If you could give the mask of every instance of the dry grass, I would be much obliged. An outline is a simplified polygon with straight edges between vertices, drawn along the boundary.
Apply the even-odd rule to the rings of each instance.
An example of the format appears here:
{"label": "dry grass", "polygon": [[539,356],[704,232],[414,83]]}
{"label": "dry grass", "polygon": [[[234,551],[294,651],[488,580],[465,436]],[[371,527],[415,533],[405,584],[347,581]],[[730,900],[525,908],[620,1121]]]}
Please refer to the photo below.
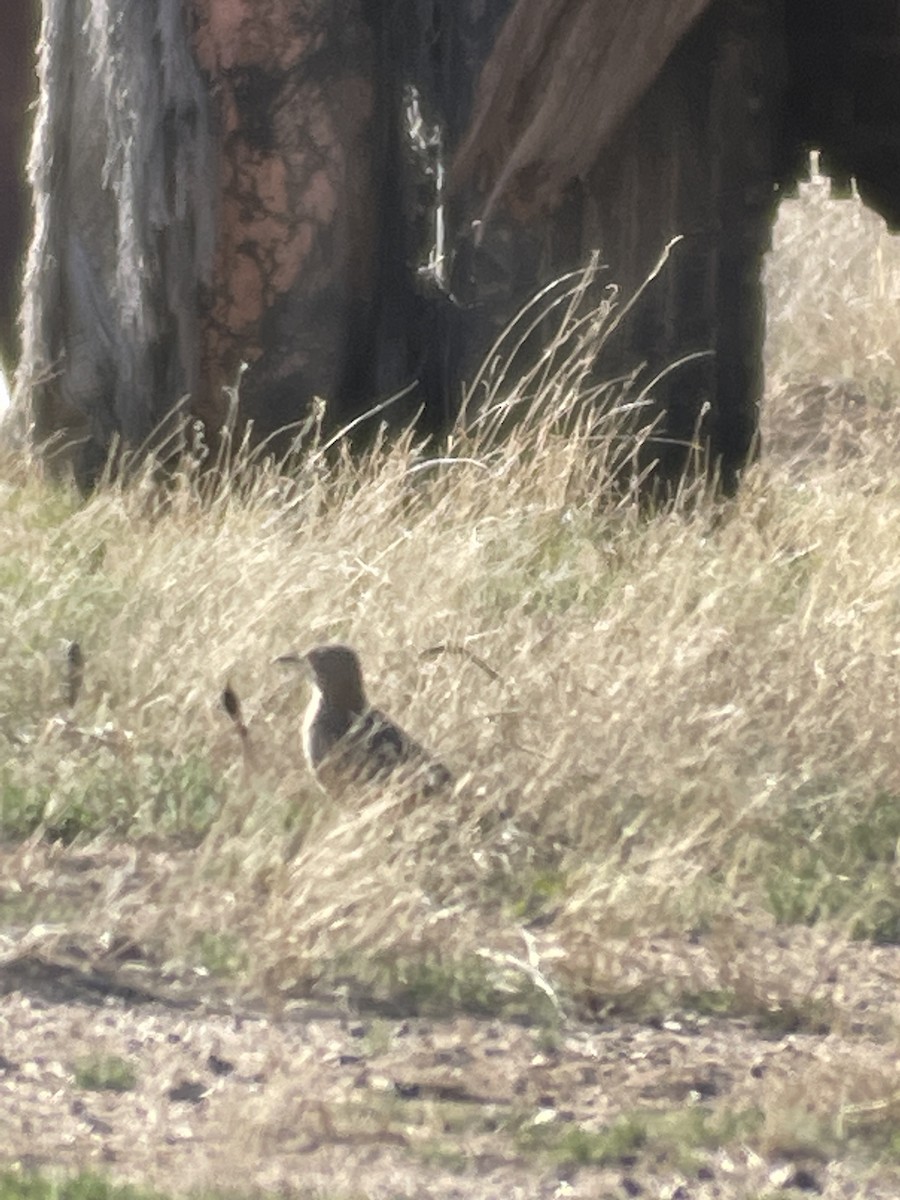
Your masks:
{"label": "dry grass", "polygon": [[882,220],[858,201],[831,201],[829,180],[814,173],[810,182],[800,185],[800,198],[782,203],[767,271],[769,315],[767,345],[768,388],[763,420],[763,443],[772,457],[796,471],[838,464],[850,457],[874,459],[860,468],[875,481],[892,469],[897,441],[896,399],[900,388],[900,354],[897,347],[895,312],[900,292],[900,255],[896,238],[888,233]]}
{"label": "dry grass", "polygon": [[[10,953],[48,953],[73,942],[107,965],[124,956],[280,1006],[313,994],[401,1011],[520,1013],[551,1024],[568,1015],[711,1010],[785,1028],[850,1028],[854,997],[834,995],[814,938],[900,942],[900,760],[895,745],[900,649],[900,485],[895,467],[893,316],[900,284],[900,252],[857,205],[831,203],[816,183],[781,213],[770,270],[768,454],[727,505],[692,491],[658,514],[644,514],[612,479],[631,444],[588,416],[592,385],[583,364],[612,314],[566,302],[555,358],[522,386],[518,426],[506,439],[507,409],[462,426],[432,463],[410,435],[355,459],[316,442],[287,476],[275,462],[213,482],[186,462],[164,497],[149,476],[103,487],[88,502],[43,482],[36,468],[8,455],[0,483],[0,641],[6,668],[0,680],[0,809],[7,873],[0,900]],[[461,780],[453,798],[407,813],[401,797],[377,792],[340,807],[322,798],[303,767],[298,727],[305,685],[271,665],[277,653],[335,637],[359,648],[375,700],[454,767]],[[66,642],[75,638],[85,652],[84,686],[71,711],[62,707]],[[228,680],[241,698],[251,748],[245,753],[217,701]],[[889,1081],[854,1112],[875,1112]],[[878,1034],[896,1036],[892,1009]]]}

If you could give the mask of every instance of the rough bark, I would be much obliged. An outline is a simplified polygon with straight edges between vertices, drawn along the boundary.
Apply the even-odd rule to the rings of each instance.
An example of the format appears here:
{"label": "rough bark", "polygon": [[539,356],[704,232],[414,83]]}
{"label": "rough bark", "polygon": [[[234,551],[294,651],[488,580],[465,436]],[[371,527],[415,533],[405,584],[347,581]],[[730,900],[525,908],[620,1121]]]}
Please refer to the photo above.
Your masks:
{"label": "rough bark", "polygon": [[46,0],[41,39],[41,95],[30,170],[37,212],[23,315],[25,350],[19,385],[31,398],[36,437],[81,444],[76,470],[86,482],[116,436],[132,447],[162,439],[173,411],[201,419],[212,436],[228,414],[223,387],[235,381],[241,363],[249,365],[241,386],[242,414],[265,433],[303,417],[317,394],[333,402],[338,416],[371,399],[375,296],[379,274],[378,235],[387,131],[376,68],[377,30],[366,14],[379,7],[362,0],[272,0],[265,5],[238,0]]}
{"label": "rough bark", "polygon": [[675,46],[712,0],[667,0],[666,4],[613,0],[518,0],[502,29],[480,79],[473,120],[453,163],[452,182],[457,189],[472,181],[485,200],[481,218],[488,219],[500,199],[521,219],[557,208],[572,179],[585,177],[605,144],[657,76]]}
{"label": "rough bark", "polygon": [[203,382],[197,410],[214,426],[222,417],[222,387],[234,379],[240,362],[250,365],[241,385],[242,413],[266,433],[298,420],[316,395],[330,401],[340,419],[360,404],[371,380],[358,364],[372,341],[373,310],[378,270],[378,232],[384,122],[377,81],[377,37],[360,0],[233,0],[193,0],[195,54],[217,104],[221,148],[217,189],[220,205],[213,284],[202,300]]}
{"label": "rough bark", "polygon": [[[101,457],[115,435],[139,445],[189,396],[189,409],[213,433],[227,416],[225,389],[245,363],[240,412],[264,435],[305,417],[314,396],[326,399],[333,424],[344,423],[382,394],[418,377],[432,429],[447,426],[463,387],[499,329],[542,283],[581,264],[598,245],[625,295],[641,284],[669,237],[684,237],[671,264],[627,321],[599,371],[647,364],[651,374],[689,352],[708,352],[707,359],[682,367],[654,390],[670,443],[689,441],[707,404],[704,431],[729,478],[746,452],[754,426],[762,327],[759,270],[772,205],[783,0],[690,0],[636,5],[616,0],[230,0],[45,0],[40,63],[42,88],[31,170],[36,199],[36,227],[28,266],[21,384],[32,393],[37,436],[81,439]],[[447,277],[425,287],[416,270],[423,223],[402,126],[405,87],[414,85],[454,164],[453,187],[444,201],[452,266]],[[666,450],[667,471],[684,454]]]}
{"label": "rough bark", "polygon": [[35,94],[37,82],[34,67],[34,56],[39,22],[37,4],[29,0],[19,0],[4,6],[0,21],[0,363],[8,368],[15,364],[20,353],[16,321],[20,300],[20,278],[29,221],[29,204],[25,176],[25,165],[29,106]]}
{"label": "rough bark", "polygon": [[[643,295],[597,362],[598,380],[644,368],[641,383],[668,370],[650,392],[659,434],[646,448],[667,480],[678,475],[696,437],[730,488],[752,444],[761,384],[763,305],[760,272],[775,202],[775,150],[782,85],[782,0],[721,0],[702,16],[701,5],[673,6],[649,47],[641,78],[655,80],[639,99],[632,89],[628,48],[609,32],[600,51],[584,23],[613,17],[616,6],[559,1],[547,44],[540,48],[525,20],[527,0],[519,0],[485,69],[472,129],[456,160],[454,177],[471,217],[482,219],[458,263],[456,290],[482,318],[469,324],[460,359],[467,367],[484,352],[485,344],[539,284],[577,267],[597,247],[624,299],[643,285],[667,242],[681,238],[665,268]],[[499,94],[531,69],[549,74],[521,112]],[[618,12],[621,29],[647,18],[647,5]],[[617,65],[597,74],[598,57],[618,45]],[[618,113],[618,125],[610,127],[608,113]]]}
{"label": "rough bark", "polygon": [[613,278],[627,297],[643,284],[665,242],[680,237],[665,268],[647,289],[597,364],[598,374],[614,374],[646,365],[638,379],[643,383],[666,371],[650,393],[653,404],[647,416],[659,421],[659,435],[646,448],[649,456],[659,461],[664,479],[678,477],[693,445],[721,472],[726,488],[732,488],[754,441],[761,388],[764,311],[761,271],[776,201],[774,152],[784,77],[781,61],[782,0],[722,0],[693,28],[600,158],[584,187],[584,242],[601,247]]}
{"label": "rough bark", "polygon": [[179,0],[45,0],[39,55],[40,96],[29,172],[34,194],[35,226],[26,269],[22,318],[24,351],[17,384],[31,400],[36,440],[53,438],[87,483],[116,435],[137,447],[159,429],[180,399],[198,390],[196,294],[211,279],[214,220],[216,208],[214,159],[205,89],[190,55]]}

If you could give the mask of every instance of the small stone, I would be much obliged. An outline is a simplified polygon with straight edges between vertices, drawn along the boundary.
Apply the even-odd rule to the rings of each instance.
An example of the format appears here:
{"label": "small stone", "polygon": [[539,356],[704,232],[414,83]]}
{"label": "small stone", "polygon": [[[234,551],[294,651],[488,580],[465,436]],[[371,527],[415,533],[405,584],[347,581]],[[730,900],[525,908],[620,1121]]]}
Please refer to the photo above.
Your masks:
{"label": "small stone", "polygon": [[186,1080],[168,1089],[167,1095],[170,1101],[177,1102],[199,1103],[207,1093],[207,1086],[200,1081]]}
{"label": "small stone", "polygon": [[394,1085],[394,1089],[397,1095],[402,1099],[409,1100],[419,1098],[421,1091],[420,1085],[416,1083],[404,1083],[396,1081]]}
{"label": "small stone", "polygon": [[823,1188],[822,1184],[816,1175],[808,1169],[800,1167],[796,1169],[786,1180],[784,1184],[785,1188],[793,1188],[799,1190],[817,1192],[821,1192]]}

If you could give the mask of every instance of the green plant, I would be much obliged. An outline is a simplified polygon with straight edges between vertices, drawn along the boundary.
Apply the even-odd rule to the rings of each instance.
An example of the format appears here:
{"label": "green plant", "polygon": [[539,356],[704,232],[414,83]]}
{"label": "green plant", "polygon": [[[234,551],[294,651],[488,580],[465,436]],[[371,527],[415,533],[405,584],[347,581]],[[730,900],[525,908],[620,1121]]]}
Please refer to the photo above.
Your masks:
{"label": "green plant", "polygon": [[73,1066],[76,1085],[87,1090],[106,1090],[120,1092],[130,1091],[136,1086],[137,1076],[134,1064],[129,1060],[116,1055],[108,1055],[94,1054],[81,1059]]}
{"label": "green plant", "polygon": [[900,887],[897,883],[897,857],[900,844],[900,810],[895,795],[879,792],[867,799],[832,790],[812,802],[803,799],[785,813],[775,852],[770,857],[765,883],[771,911],[781,923],[811,923],[824,919],[843,919],[855,936],[883,943],[893,943],[900,939]]}
{"label": "green plant", "polygon": [[55,1176],[51,1174],[25,1173],[7,1170],[0,1173],[0,1200],[164,1200],[162,1195],[154,1190],[113,1183],[99,1175],[88,1173],[81,1173],[69,1176]]}
{"label": "green plant", "polygon": [[199,964],[213,975],[226,978],[239,976],[246,968],[248,960],[248,950],[239,937],[226,932],[203,931],[197,934],[194,941],[194,953]]}

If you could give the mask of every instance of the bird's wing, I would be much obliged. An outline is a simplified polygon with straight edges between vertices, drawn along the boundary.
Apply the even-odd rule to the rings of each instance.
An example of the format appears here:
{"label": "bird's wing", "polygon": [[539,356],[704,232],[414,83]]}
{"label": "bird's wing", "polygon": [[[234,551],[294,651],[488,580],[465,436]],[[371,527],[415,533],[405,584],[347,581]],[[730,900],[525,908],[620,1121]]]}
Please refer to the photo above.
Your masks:
{"label": "bird's wing", "polygon": [[403,763],[411,769],[403,775],[414,773],[421,778],[421,790],[423,795],[428,796],[451,786],[454,782],[451,772],[402,729],[378,710],[370,709],[360,721],[360,734],[365,738],[374,769],[369,778],[388,775]]}
{"label": "bird's wing", "polygon": [[[453,779],[446,767],[432,757],[398,725],[378,709],[369,709],[354,720],[348,729],[337,737],[324,738],[322,714],[316,719],[314,733],[323,734],[322,742],[328,741],[328,750],[320,756],[312,755],[311,762],[319,782],[326,790],[336,792],[344,790],[349,784],[362,785],[396,776],[407,782],[414,776],[418,782],[416,786],[423,796],[430,796],[452,785]],[[307,737],[307,755],[313,748],[314,737]]]}
{"label": "bird's wing", "polygon": [[366,778],[373,778],[391,773],[401,763],[407,761],[421,751],[402,729],[377,709],[369,709],[352,728],[348,737],[358,744],[366,763]]}

